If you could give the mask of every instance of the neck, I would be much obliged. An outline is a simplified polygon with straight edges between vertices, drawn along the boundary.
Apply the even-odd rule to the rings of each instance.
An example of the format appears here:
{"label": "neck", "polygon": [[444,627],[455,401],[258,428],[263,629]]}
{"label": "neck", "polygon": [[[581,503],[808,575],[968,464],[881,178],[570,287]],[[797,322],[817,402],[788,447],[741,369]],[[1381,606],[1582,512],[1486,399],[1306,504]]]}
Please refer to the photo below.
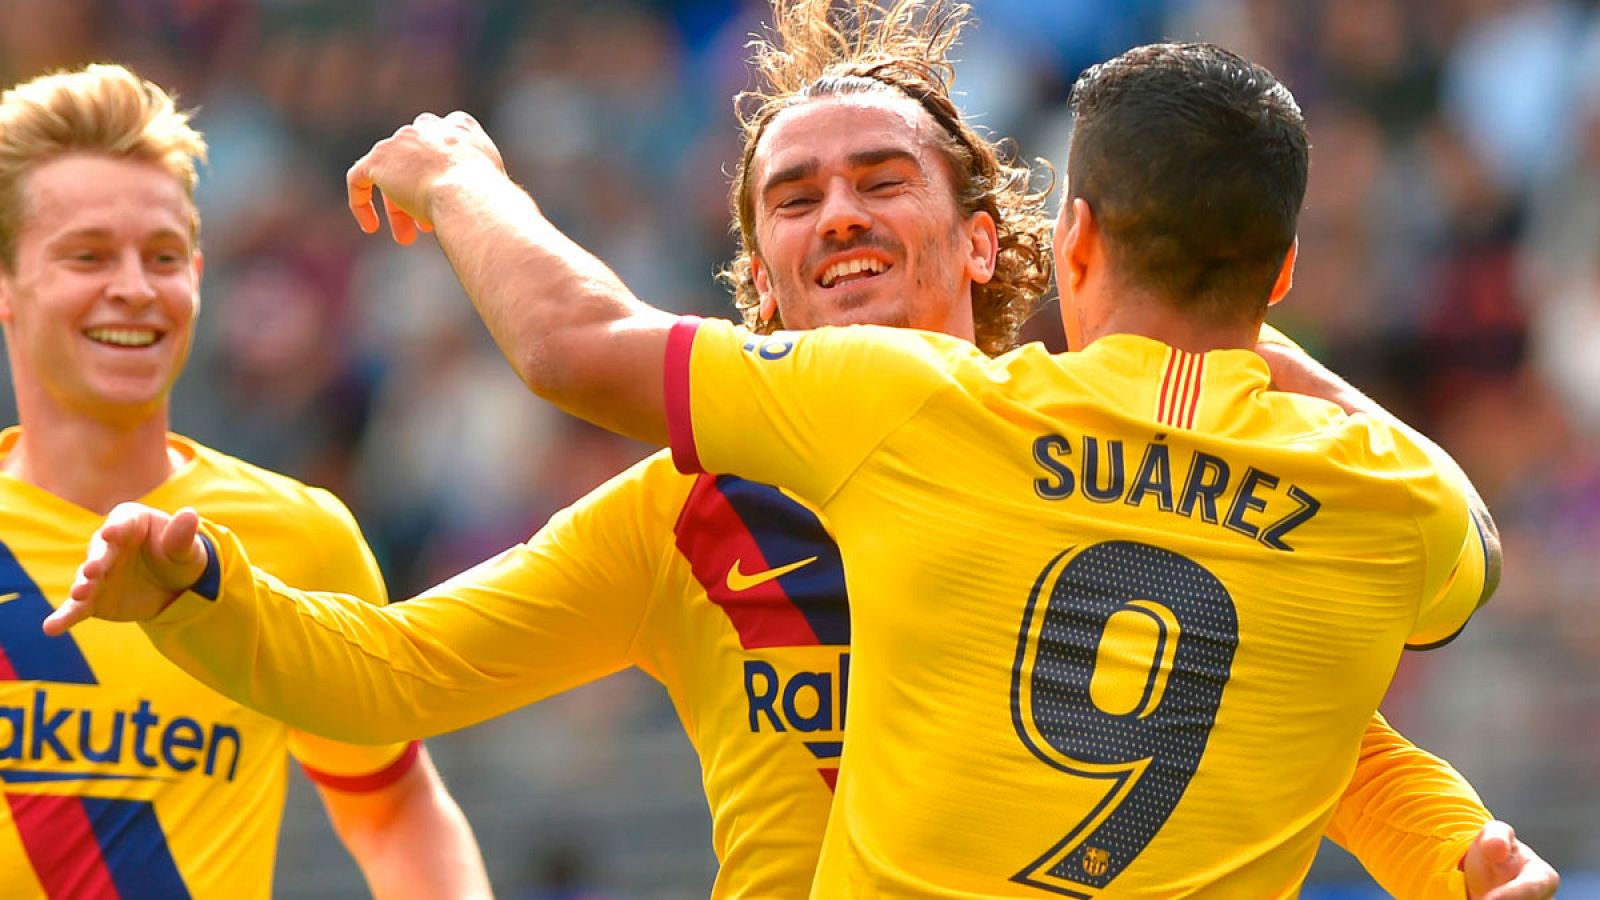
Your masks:
{"label": "neck", "polygon": [[77,505],[103,515],[119,503],[138,499],[150,492],[172,475],[180,461],[169,449],[167,439],[167,410],[164,404],[156,413],[129,422],[110,422],[84,415],[76,415],[56,409],[43,416],[29,410],[19,395],[19,417],[23,429],[11,452],[0,461],[0,470],[13,477],[36,486]]}
{"label": "neck", "polygon": [[1260,322],[1200,322],[1168,303],[1153,299],[1130,301],[1125,300],[1114,306],[1101,321],[1084,330],[1087,343],[1107,334],[1126,333],[1148,337],[1187,352],[1200,353],[1223,349],[1251,349],[1255,346],[1260,326]]}

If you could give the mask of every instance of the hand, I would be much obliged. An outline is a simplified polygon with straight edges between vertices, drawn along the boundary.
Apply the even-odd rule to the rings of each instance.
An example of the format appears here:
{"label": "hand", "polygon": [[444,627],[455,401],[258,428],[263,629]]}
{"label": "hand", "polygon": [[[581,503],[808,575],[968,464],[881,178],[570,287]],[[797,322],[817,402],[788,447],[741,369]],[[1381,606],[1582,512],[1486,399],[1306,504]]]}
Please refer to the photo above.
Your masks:
{"label": "hand", "polygon": [[1276,390],[1319,398],[1336,404],[1349,413],[1374,411],[1375,405],[1352,386],[1312,357],[1306,351],[1294,344],[1268,338],[1264,338],[1255,344],[1254,351],[1267,362],[1272,380],[1271,387]]}
{"label": "hand", "polygon": [[1463,861],[1469,900],[1542,900],[1553,897],[1560,882],[1559,874],[1529,847],[1517,839],[1511,825],[1500,821],[1492,821],[1485,825],[1469,849]]}
{"label": "hand", "polygon": [[380,190],[394,240],[404,246],[413,243],[419,230],[432,231],[428,210],[433,183],[453,168],[490,165],[504,175],[504,163],[496,146],[473,116],[458,110],[442,118],[427,112],[378,143],[347,171],[348,204],[360,228],[370,235],[381,227],[372,196],[373,188]]}
{"label": "hand", "polygon": [[193,509],[185,508],[172,515],[135,503],[123,503],[115,507],[90,541],[86,560],[80,567],[66,601],[42,623],[44,632],[56,637],[90,616],[115,621],[141,621],[153,618],[201,577],[207,564],[207,551],[198,534],[199,516]]}

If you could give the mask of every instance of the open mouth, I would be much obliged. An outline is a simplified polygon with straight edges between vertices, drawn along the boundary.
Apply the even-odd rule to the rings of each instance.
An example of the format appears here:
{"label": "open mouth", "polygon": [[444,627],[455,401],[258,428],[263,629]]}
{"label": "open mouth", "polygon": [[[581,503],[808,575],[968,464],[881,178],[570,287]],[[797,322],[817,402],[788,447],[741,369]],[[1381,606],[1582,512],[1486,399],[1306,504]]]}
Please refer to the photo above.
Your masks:
{"label": "open mouth", "polygon": [[163,336],[162,332],[147,328],[91,328],[83,332],[87,337],[98,344],[123,348],[137,349],[151,346],[159,342]]}
{"label": "open mouth", "polygon": [[891,264],[878,259],[868,258],[859,258],[833,264],[825,269],[816,281],[822,288],[832,288],[854,284],[880,275],[892,268]]}

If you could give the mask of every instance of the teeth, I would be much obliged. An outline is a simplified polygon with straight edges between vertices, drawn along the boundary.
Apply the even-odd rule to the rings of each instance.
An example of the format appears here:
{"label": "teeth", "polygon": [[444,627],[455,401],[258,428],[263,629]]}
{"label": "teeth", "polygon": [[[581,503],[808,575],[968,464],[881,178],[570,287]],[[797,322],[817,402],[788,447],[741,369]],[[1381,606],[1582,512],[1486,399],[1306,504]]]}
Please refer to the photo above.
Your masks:
{"label": "teeth", "polygon": [[823,287],[832,287],[841,279],[864,271],[874,274],[880,274],[886,270],[886,265],[878,259],[857,259],[834,264],[824,271],[821,281]]}
{"label": "teeth", "polygon": [[142,347],[152,345],[157,339],[156,332],[146,329],[114,328],[97,328],[90,329],[86,332],[89,337],[98,342],[128,347]]}

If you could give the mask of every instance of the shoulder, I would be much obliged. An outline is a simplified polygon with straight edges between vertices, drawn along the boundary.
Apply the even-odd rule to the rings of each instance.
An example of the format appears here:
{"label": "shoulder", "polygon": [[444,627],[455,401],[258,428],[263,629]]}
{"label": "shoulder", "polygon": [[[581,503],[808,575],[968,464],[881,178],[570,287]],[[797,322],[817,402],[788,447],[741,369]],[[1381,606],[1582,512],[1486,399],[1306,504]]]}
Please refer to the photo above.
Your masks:
{"label": "shoulder", "polygon": [[237,531],[233,520],[263,524],[257,521],[266,516],[273,530],[299,532],[309,537],[325,536],[331,533],[360,535],[349,508],[329,490],[304,483],[290,476],[269,470],[197,443],[189,442],[195,450],[196,481],[191,492],[193,500],[203,515]]}
{"label": "shoulder", "polygon": [[680,473],[675,467],[669,450],[662,450],[651,454],[618,474],[552,517],[551,524],[601,522],[618,525],[625,520],[637,521],[646,526],[658,523],[670,528],[695,484],[697,476]]}

